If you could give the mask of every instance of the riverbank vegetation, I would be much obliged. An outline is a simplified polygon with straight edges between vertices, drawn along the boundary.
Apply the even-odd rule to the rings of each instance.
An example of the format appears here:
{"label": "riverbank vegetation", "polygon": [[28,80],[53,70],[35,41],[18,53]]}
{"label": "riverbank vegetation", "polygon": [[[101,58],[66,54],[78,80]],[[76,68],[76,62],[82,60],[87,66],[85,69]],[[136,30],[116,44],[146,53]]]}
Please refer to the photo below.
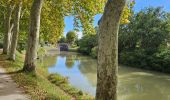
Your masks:
{"label": "riverbank vegetation", "polygon": [[4,55],[0,55],[1,61],[1,66],[2,66],[6,69],[7,73],[11,73],[11,75],[14,80],[20,87],[24,89],[25,93],[29,94],[31,97],[31,99],[36,100],[45,99],[50,100],[50,98],[62,99],[66,99],[67,100],[71,99],[71,96],[67,96],[62,90],[55,86],[51,84],[50,83],[44,76],[45,74],[42,75],[43,69],[44,68],[40,68],[40,70],[37,70],[37,75],[36,75],[33,73],[25,73],[20,70],[22,70],[23,62],[23,55],[22,55],[18,53],[16,55],[16,60],[15,62],[11,62],[6,60],[4,60],[8,57]]}
{"label": "riverbank vegetation", "polygon": [[58,74],[50,74],[48,77],[48,79],[49,81],[57,86],[59,86],[62,90],[76,98],[78,100],[94,100],[94,98],[89,96],[89,95],[82,92],[82,91],[75,88],[70,85],[68,81],[68,78],[65,77],[65,78]]}
{"label": "riverbank vegetation", "polygon": [[81,53],[88,55],[92,55],[91,56],[96,58],[97,56],[97,49],[96,51],[97,45],[97,34],[93,34],[91,35],[86,35],[81,38],[83,39],[80,39],[78,43],[79,43],[79,47],[78,51]]}
{"label": "riverbank vegetation", "polygon": [[48,73],[47,66],[42,65],[37,63],[38,65],[36,72],[36,74],[34,73],[26,73],[22,71],[22,68],[24,60],[23,59],[24,55],[17,52],[16,56],[16,60],[15,62],[11,62],[5,59],[8,57],[4,55],[0,55],[0,62],[1,60],[0,66],[2,66],[6,69],[7,73],[11,74],[11,75],[14,80],[20,87],[24,89],[25,93],[29,94],[30,95],[32,100],[69,100],[74,99],[78,100],[82,99],[89,100],[93,100],[93,97],[89,96],[81,91],[77,89],[72,87],[68,82],[68,79],[61,76],[57,74],[51,74],[51,75]]}
{"label": "riverbank vegetation", "polygon": [[[128,0],[128,2],[124,0],[57,0],[2,0],[0,2],[0,24],[0,42],[3,41],[3,53],[2,58],[8,59],[10,61],[3,60],[2,62],[9,72],[15,72],[21,69],[21,72],[17,72],[13,77],[17,83],[26,88],[31,95],[36,95],[43,99],[48,99],[50,100],[54,98],[59,99],[70,99],[70,94],[64,93],[69,91],[72,95],[72,88],[66,86],[66,90],[62,84],[62,89],[57,89],[56,85],[60,86],[58,82],[63,81],[63,80],[54,81],[54,79],[59,77],[54,75],[48,77],[48,75],[43,67],[38,66],[36,63],[39,54],[37,54],[39,47],[42,52],[46,52],[41,48],[43,44],[48,45],[53,44],[55,45],[64,32],[64,18],[67,16],[73,16],[75,31],[81,30],[83,32],[83,36],[81,40],[77,41],[74,32],[69,32],[66,39],[68,43],[74,47],[73,42],[79,47],[78,51],[92,56],[98,60],[96,99],[99,100],[117,100],[117,85],[118,79],[117,75],[118,71],[118,56],[120,63],[142,68],[151,69],[164,72],[169,72],[169,47],[166,45],[169,45],[169,16],[159,8],[153,9],[152,7],[133,15],[133,9],[135,1]],[[98,14],[103,14],[98,23],[100,25],[94,29],[94,16]],[[17,50],[21,52],[25,49],[24,61],[22,57],[18,57]],[[83,93],[77,91],[79,95]],[[117,50],[119,45],[119,51]],[[50,81],[47,80],[47,76]],[[65,91],[63,94],[62,90]]]}
{"label": "riverbank vegetation", "polygon": [[168,46],[170,38],[170,22],[169,20],[170,18],[167,13],[162,10],[162,8],[153,8],[151,7],[141,11],[136,14],[130,19],[131,23],[127,25],[122,25],[120,30],[119,39],[119,62],[123,64],[135,67],[137,67],[152,70],[164,72],[170,72],[170,47]]}
{"label": "riverbank vegetation", "polygon": [[[169,73],[170,71],[170,49],[169,45],[170,37],[170,18],[169,14],[163,11],[162,8],[158,7],[159,8],[155,8],[149,7],[151,8],[146,8],[135,14],[130,18],[130,23],[125,25],[121,25],[120,27],[119,34],[119,63],[133,67],[136,67],[144,69],[152,70]],[[97,58],[97,51],[98,41],[97,43],[98,37],[97,39],[98,34],[93,34],[95,35],[86,35],[81,38],[78,42],[79,47],[78,52],[88,55],[92,56],[93,58]]]}

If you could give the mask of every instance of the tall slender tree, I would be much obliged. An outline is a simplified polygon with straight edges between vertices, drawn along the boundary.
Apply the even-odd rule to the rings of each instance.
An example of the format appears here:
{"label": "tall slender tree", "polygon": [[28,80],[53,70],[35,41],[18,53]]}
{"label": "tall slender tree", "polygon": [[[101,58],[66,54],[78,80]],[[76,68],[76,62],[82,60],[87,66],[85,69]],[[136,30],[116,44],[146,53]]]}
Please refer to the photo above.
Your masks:
{"label": "tall slender tree", "polygon": [[10,51],[9,56],[9,60],[15,60],[15,55],[17,44],[18,38],[19,28],[19,24],[21,11],[22,5],[22,1],[20,0],[16,5],[15,11],[14,22],[14,26],[12,38]]}
{"label": "tall slender tree", "polygon": [[97,79],[97,87],[96,96],[96,100],[117,100],[117,82],[118,64],[118,35],[119,25],[122,13],[126,3],[126,0],[108,0],[105,6],[104,13],[99,24],[99,29],[98,52],[98,56]]}
{"label": "tall slender tree", "polygon": [[30,24],[28,38],[28,42],[27,46],[28,45],[26,53],[24,65],[23,70],[27,72],[34,72],[35,70],[35,61],[37,57],[37,51],[39,40],[40,23],[40,18],[42,5],[44,0],[34,0],[34,1],[31,8],[30,20]]}
{"label": "tall slender tree", "polygon": [[5,26],[4,24],[5,28],[4,38],[3,45],[3,54],[8,54],[10,45],[11,29],[11,25],[12,27],[11,23],[11,19],[12,13],[14,7],[13,3],[12,5],[10,1],[7,6],[7,10],[8,8],[6,17],[5,22]]}

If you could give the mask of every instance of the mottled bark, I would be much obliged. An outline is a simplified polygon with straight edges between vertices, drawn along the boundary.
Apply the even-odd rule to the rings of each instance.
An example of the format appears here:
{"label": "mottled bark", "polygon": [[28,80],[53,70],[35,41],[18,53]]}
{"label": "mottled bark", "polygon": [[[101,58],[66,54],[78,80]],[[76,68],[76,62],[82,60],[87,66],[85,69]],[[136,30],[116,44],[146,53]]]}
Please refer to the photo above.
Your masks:
{"label": "mottled bark", "polygon": [[9,56],[9,60],[11,60],[15,61],[15,54],[17,46],[18,37],[19,29],[20,14],[21,12],[22,2],[20,1],[17,5],[15,9],[14,24],[13,33],[12,38],[10,51]]}
{"label": "mottled bark", "polygon": [[117,100],[117,83],[118,65],[118,33],[120,20],[123,9],[125,5],[126,0],[108,0],[108,2],[106,4],[104,11],[104,13],[99,24],[99,28],[98,51],[98,55],[97,78],[97,85],[96,96],[96,100]]}
{"label": "mottled bark", "polygon": [[9,45],[9,49],[8,47],[10,53],[12,39],[13,32],[14,24],[12,22],[10,29],[10,36]]}
{"label": "mottled bark", "polygon": [[8,3],[7,10],[8,8],[6,17],[5,22],[5,31],[4,35],[3,48],[3,54],[8,54],[9,50],[10,42],[11,28],[11,24],[9,23],[11,23],[11,19],[12,13],[14,6],[9,4]]}
{"label": "mottled bark", "polygon": [[40,17],[41,11],[43,0],[34,0],[31,10],[30,19],[30,25],[28,37],[28,45],[25,58],[24,66],[23,70],[27,72],[31,72],[35,71],[35,64],[37,52],[38,45],[39,41],[39,37],[40,23]]}

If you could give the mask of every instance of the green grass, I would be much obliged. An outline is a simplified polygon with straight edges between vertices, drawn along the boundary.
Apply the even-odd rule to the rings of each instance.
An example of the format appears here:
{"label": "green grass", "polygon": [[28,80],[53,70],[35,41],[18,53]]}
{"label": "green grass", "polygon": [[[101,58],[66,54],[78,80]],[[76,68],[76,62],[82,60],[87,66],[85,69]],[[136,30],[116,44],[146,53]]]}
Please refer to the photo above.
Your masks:
{"label": "green grass", "polygon": [[75,88],[71,86],[68,82],[68,78],[64,77],[60,76],[62,75],[56,74],[50,74],[48,77],[48,79],[49,81],[57,86],[58,86],[67,93],[73,96],[74,97],[79,100],[93,100],[94,98],[90,96],[89,95],[82,92],[82,91]]}
{"label": "green grass", "polygon": [[92,100],[95,99],[87,94],[85,94],[81,91],[75,88],[70,85],[67,78],[63,77],[58,74],[49,74],[48,71],[47,67],[37,63],[36,71],[36,75],[35,73],[26,73],[21,71],[23,67],[24,59],[24,55],[17,52],[16,57],[16,61],[14,62],[6,60],[4,60],[8,57],[4,55],[0,55],[0,65],[4,67],[8,73],[10,73],[13,79],[20,87],[24,89],[26,94],[30,95],[31,99],[34,100]]}
{"label": "green grass", "polygon": [[0,65],[4,67],[8,73],[10,73],[13,79],[20,87],[24,89],[26,94],[29,94],[32,100],[71,100],[73,97],[65,92],[57,86],[53,84],[51,84],[46,77],[48,74],[46,70],[45,72],[45,68],[43,68],[40,66],[37,67],[36,73],[37,73],[36,75],[32,73],[25,73],[18,70],[22,70],[24,58],[25,57],[21,54],[17,53],[16,57],[16,61],[14,62],[8,61],[4,59],[8,58],[4,55],[0,55]]}

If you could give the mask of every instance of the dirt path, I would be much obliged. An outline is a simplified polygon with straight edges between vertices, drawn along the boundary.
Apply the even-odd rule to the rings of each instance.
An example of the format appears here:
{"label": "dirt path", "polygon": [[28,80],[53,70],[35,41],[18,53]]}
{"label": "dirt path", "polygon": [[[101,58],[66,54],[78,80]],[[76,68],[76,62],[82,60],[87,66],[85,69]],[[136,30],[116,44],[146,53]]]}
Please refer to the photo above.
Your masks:
{"label": "dirt path", "polygon": [[29,100],[28,96],[24,94],[22,90],[19,88],[18,87],[16,83],[11,79],[11,76],[6,73],[4,69],[0,66],[0,100]]}
{"label": "dirt path", "polygon": [[[6,73],[3,67],[1,65],[0,67],[0,100],[30,100],[29,97],[30,96],[25,95],[23,92],[12,79],[10,75]],[[0,49],[0,54],[2,53],[2,49]]]}

